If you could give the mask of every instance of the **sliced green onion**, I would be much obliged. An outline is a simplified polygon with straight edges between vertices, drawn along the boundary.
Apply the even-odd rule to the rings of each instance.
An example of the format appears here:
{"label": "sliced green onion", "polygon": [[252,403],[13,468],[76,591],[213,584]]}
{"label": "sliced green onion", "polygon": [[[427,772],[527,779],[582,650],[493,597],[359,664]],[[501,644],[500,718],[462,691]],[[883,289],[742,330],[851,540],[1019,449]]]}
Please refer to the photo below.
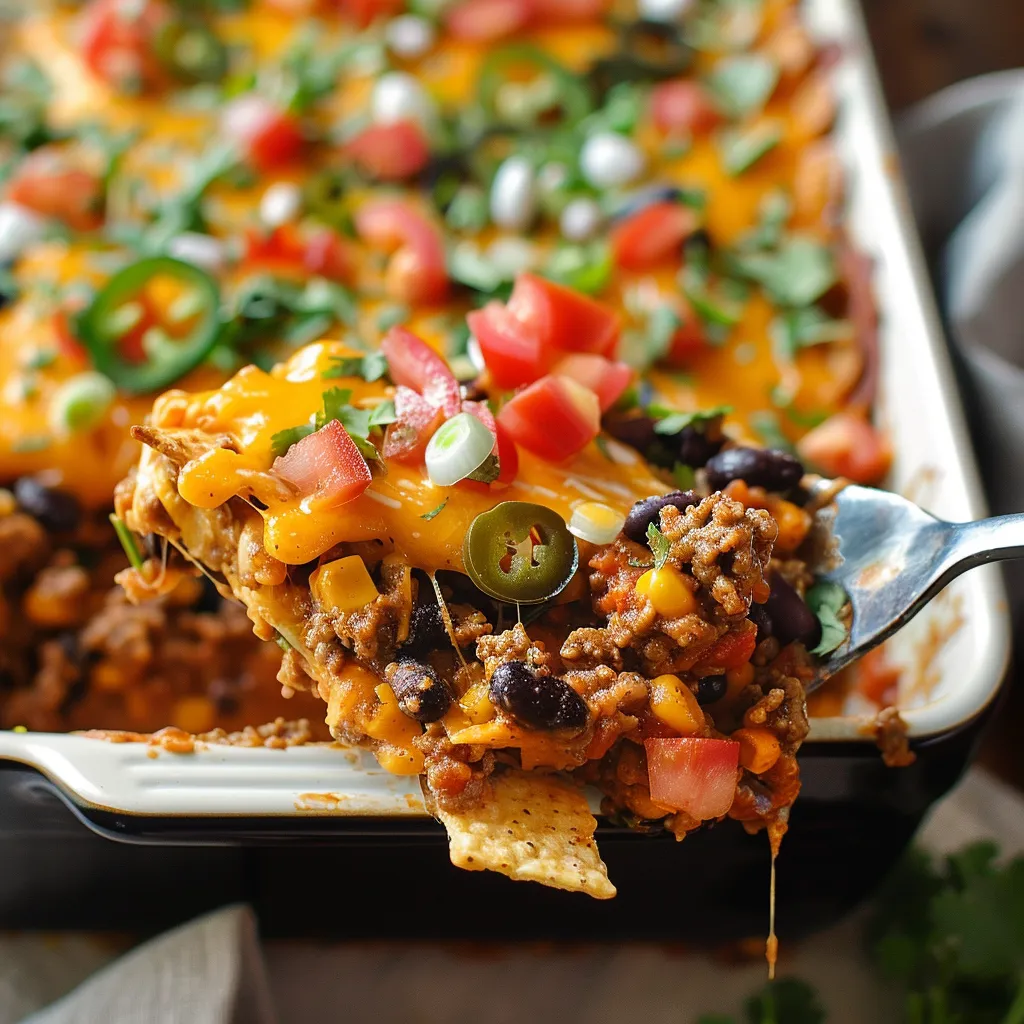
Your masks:
{"label": "sliced green onion", "polygon": [[60,436],[89,430],[99,424],[116,398],[116,387],[109,378],[93,370],[76,375],[64,382],[52,396],[49,411],[50,428]]}
{"label": "sliced green onion", "polygon": [[602,503],[590,501],[579,504],[573,511],[568,526],[569,531],[578,538],[599,545],[604,545],[613,542],[624,525],[625,517],[617,511]]}
{"label": "sliced green onion", "polygon": [[109,519],[114,528],[119,540],[132,567],[138,570],[143,567],[143,559],[138,547],[135,536],[122,519],[112,512]]}
{"label": "sliced green onion", "polygon": [[491,454],[495,441],[494,437],[484,424],[468,413],[459,413],[443,424],[432,437],[426,449],[425,456],[426,469],[431,482],[438,486],[450,486],[468,477],[483,465]]}

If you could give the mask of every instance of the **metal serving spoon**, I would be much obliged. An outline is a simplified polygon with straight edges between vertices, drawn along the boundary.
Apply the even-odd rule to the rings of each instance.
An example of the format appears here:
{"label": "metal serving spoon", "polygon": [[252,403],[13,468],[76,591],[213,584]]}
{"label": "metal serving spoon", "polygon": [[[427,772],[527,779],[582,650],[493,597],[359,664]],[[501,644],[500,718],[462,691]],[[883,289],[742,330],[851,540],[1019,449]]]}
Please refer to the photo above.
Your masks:
{"label": "metal serving spoon", "polygon": [[[821,658],[817,678],[808,687],[809,692],[899,630],[951,581],[971,568],[990,562],[1024,556],[1024,512],[971,522],[953,523],[937,519],[907,499],[890,492],[850,484],[838,493],[832,503],[836,510],[833,531],[840,563],[819,577],[842,586],[852,604],[852,621],[848,637],[835,651]],[[823,481],[822,487],[832,487],[832,481]]]}

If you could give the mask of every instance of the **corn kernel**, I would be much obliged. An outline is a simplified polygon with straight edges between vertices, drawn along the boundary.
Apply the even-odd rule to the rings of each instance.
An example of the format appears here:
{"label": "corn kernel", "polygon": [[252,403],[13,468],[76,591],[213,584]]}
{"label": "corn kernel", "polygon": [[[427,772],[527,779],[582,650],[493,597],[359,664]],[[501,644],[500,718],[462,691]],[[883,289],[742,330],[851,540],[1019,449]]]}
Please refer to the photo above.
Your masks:
{"label": "corn kernel", "polygon": [[779,530],[774,549],[781,554],[789,554],[797,550],[805,539],[812,523],[811,517],[807,511],[793,503],[782,499],[774,499],[769,504],[769,511],[776,520]]}
{"label": "corn kernel", "polygon": [[472,685],[463,696],[459,702],[461,709],[472,724],[481,724],[495,718],[495,709],[489,698],[489,687],[484,683]]}
{"label": "corn kernel", "polygon": [[374,750],[375,757],[382,768],[394,775],[401,775],[412,776],[421,774],[424,769],[424,754],[416,748],[397,747],[389,744],[382,744]]}
{"label": "corn kernel", "polygon": [[684,735],[692,735],[703,731],[705,724],[704,714],[692,692],[676,675],[666,674],[657,677],[650,682],[650,707],[655,716],[671,728]]}
{"label": "corn kernel", "polygon": [[753,664],[748,662],[736,668],[730,669],[725,673],[727,685],[726,699],[731,699],[753,682],[755,671]]}
{"label": "corn kernel", "polygon": [[335,615],[361,608],[377,598],[379,594],[361,557],[352,555],[322,565],[310,576],[310,588],[319,605]]}
{"label": "corn kernel", "polygon": [[678,618],[697,611],[697,601],[682,574],[672,566],[665,565],[660,568],[647,571],[637,581],[635,588],[637,593],[650,601],[656,612],[666,618]]}
{"label": "corn kernel", "polygon": [[770,730],[758,727],[748,727],[736,730],[730,738],[740,743],[740,765],[757,775],[767,771],[775,765],[781,754],[780,741]]}
{"label": "corn kernel", "polygon": [[214,726],[216,719],[216,710],[212,701],[205,697],[196,696],[183,698],[176,702],[172,709],[171,720],[174,725],[189,733],[202,733],[211,730]]}

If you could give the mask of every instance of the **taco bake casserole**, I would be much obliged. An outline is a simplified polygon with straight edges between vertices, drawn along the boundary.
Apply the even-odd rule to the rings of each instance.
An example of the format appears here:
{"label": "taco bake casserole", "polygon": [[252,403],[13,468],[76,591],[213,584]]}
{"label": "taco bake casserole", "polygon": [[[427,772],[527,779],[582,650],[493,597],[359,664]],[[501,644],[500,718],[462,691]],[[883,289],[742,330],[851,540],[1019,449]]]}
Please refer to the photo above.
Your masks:
{"label": "taco bake casserole", "polygon": [[[871,482],[886,472],[888,447],[872,425],[875,320],[865,264],[841,233],[842,173],[827,135],[834,113],[828,65],[787,0],[644,1],[639,9],[600,1],[459,0],[449,4],[376,0],[174,3],[151,0],[97,0],[27,15],[12,27],[10,114],[0,120],[9,167],[0,217],[11,252],[0,328],[7,378],[0,459],[15,487],[0,528],[35,533],[40,549],[10,569],[4,582],[40,663],[25,654],[3,700],[7,724],[145,728],[169,722],[199,733],[218,723],[217,702],[254,721],[238,694],[285,692],[312,718],[317,703],[335,739],[370,746],[386,770],[421,776],[459,862],[608,897],[613,891],[592,843],[594,822],[576,782],[598,788],[606,816],[637,828],[666,827],[680,835],[727,815],[780,839],[799,786],[796,752],[808,729],[802,681],[844,634],[842,594],[814,579],[820,553],[804,471]],[[114,519],[133,565],[118,576],[133,605],[96,582],[110,577],[110,543],[97,518],[119,477]],[[135,720],[128,708],[156,680],[161,723]],[[76,508],[76,522],[43,523],[31,495]],[[235,603],[200,594],[193,565],[221,596],[243,602],[259,643]]]}

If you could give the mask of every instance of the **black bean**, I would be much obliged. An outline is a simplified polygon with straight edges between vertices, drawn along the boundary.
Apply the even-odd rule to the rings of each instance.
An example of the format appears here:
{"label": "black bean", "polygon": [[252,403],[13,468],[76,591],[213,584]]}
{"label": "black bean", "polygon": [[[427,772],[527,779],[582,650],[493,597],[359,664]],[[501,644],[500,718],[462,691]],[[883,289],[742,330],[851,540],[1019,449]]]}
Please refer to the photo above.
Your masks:
{"label": "black bean", "polygon": [[630,539],[642,544],[646,544],[648,527],[652,523],[658,526],[661,509],[672,504],[682,513],[688,508],[699,503],[700,497],[691,491],[675,491],[665,495],[652,497],[638,501],[632,507],[626,519],[623,531]]}
{"label": "black bean", "polygon": [[81,507],[76,497],[70,493],[48,487],[34,477],[28,476],[17,479],[12,490],[21,509],[35,518],[46,529],[53,532],[68,532],[74,530],[80,522],[82,514]]}
{"label": "black bean", "polygon": [[680,202],[684,196],[684,192],[677,186],[665,184],[655,184],[628,193],[616,204],[610,215],[610,219],[612,223],[629,217],[655,203],[668,202]]}
{"label": "black bean", "polygon": [[724,442],[724,438],[711,439],[706,432],[691,425],[682,429],[674,438],[676,442],[678,461],[695,469],[705,466],[711,458],[721,451]]}
{"label": "black bean", "polygon": [[764,607],[770,619],[773,635],[784,645],[794,641],[801,641],[809,649],[817,645],[821,634],[821,627],[817,618],[792,586],[780,576],[776,575],[771,579],[771,593]]}
{"label": "black bean", "polygon": [[702,706],[716,702],[725,696],[728,687],[725,675],[713,675],[700,678],[698,682],[697,701]]}
{"label": "black bean", "polygon": [[450,641],[433,591],[428,582],[421,600],[414,606],[410,618],[409,635],[402,647],[404,652],[414,652],[420,656],[450,645]]}
{"label": "black bean", "polygon": [[441,719],[451,706],[454,698],[448,686],[429,665],[410,659],[399,662],[389,682],[398,700],[399,706],[404,714],[420,722],[433,722]]}
{"label": "black bean", "polygon": [[560,730],[582,731],[586,726],[589,716],[588,708],[582,698],[563,680],[554,676],[537,676],[524,662],[512,661],[500,665],[493,673],[490,684],[490,701],[505,711],[519,723],[530,728],[549,731]]}
{"label": "black bean", "polygon": [[656,421],[652,418],[645,415],[631,415],[619,413],[610,413],[603,419],[603,425],[606,431],[614,438],[643,453],[658,439],[654,429]]}
{"label": "black bean", "polygon": [[758,641],[768,638],[772,636],[772,621],[764,604],[752,603],[747,617],[754,623],[757,628],[757,632],[756,636]]}
{"label": "black bean", "polygon": [[741,479],[751,486],[760,486],[772,491],[785,491],[798,484],[804,472],[803,466],[795,457],[781,450],[734,447],[720,452],[708,461],[706,468],[709,483],[713,489],[720,490],[733,480]]}

